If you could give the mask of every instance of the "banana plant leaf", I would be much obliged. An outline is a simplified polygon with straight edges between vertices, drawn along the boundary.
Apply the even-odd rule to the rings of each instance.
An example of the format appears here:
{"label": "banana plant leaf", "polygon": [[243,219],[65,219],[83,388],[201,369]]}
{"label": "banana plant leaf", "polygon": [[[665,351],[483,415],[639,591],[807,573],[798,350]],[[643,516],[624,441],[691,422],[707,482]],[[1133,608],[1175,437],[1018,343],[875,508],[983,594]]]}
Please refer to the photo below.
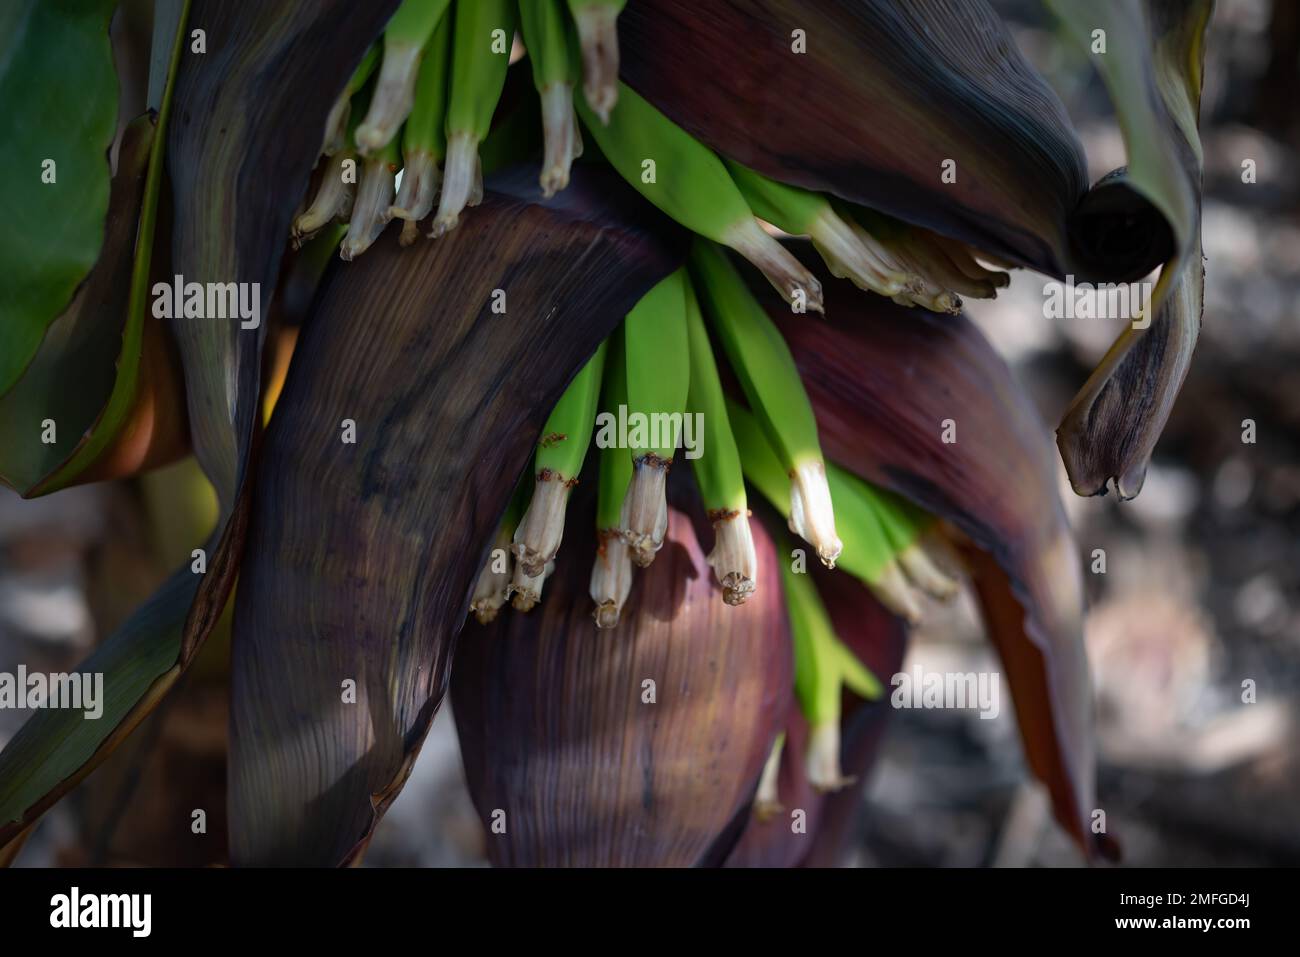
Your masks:
{"label": "banana plant leaf", "polygon": [[1120,499],[1131,499],[1139,493],[1153,449],[1166,422],[1188,370],[1200,329],[1204,277],[1200,239],[1202,159],[1198,125],[1205,29],[1213,11],[1213,0],[1103,0],[1087,5],[1051,0],[1050,4],[1076,42],[1088,49],[1094,29],[1104,29],[1108,52],[1093,58],[1112,98],[1129,157],[1128,167],[1109,188],[1145,197],[1163,214],[1174,234],[1176,253],[1164,266],[1152,297],[1153,317],[1145,328],[1134,324],[1125,329],[1073,401],[1058,430],[1058,444],[1074,490],[1081,495],[1104,494],[1112,480]]}
{"label": "banana plant leaf", "polygon": [[0,192],[0,215],[7,226],[0,237],[0,258],[7,266],[0,274],[0,397],[9,391],[33,359],[51,323],[63,313],[95,263],[104,240],[110,193],[109,149],[116,133],[118,92],[109,37],[109,23],[117,0],[81,0],[53,3],[42,0],[16,0],[0,9],[0,112],[5,118],[5,133],[0,139],[0,171],[5,187]]}
{"label": "banana plant leaf", "polygon": [[1083,595],[1078,555],[1057,492],[1055,464],[1043,425],[1000,357],[967,319],[905,309],[876,297],[860,296],[838,283],[826,285],[827,305],[837,322],[807,322],[775,306],[770,311],[786,337],[814,405],[826,457],[878,485],[889,488],[945,520],[992,558],[1005,574],[1004,591],[1020,612],[1015,616],[986,616],[991,638],[1002,658],[1030,768],[1050,790],[1057,820],[1087,855],[1110,850],[1106,837],[1090,832],[1091,813],[1095,807],[1093,713],[1089,673],[1082,640]]}
{"label": "banana plant leaf", "polygon": [[[150,117],[144,116],[132,122],[123,135],[105,223],[104,252],[77,293],[70,307],[50,324],[48,334],[23,374],[0,400],[0,479],[21,494],[29,495],[72,454],[109,399],[114,383],[114,358],[120,346],[131,283],[131,263],[149,159],[155,139],[155,127]],[[49,419],[56,428],[51,442],[42,426]]]}
{"label": "banana plant leaf", "polygon": [[[506,612],[493,626],[468,632],[458,653],[452,684],[453,705],[470,792],[485,828],[488,855],[494,864],[514,866],[697,866],[720,862],[735,841],[734,824],[743,825],[758,777],[781,724],[793,684],[791,649],[773,542],[757,522],[753,527],[760,581],[756,594],[740,607],[727,607],[706,561],[697,523],[685,512],[670,506],[667,540],[652,566],[639,574],[617,629],[600,631],[592,620],[588,584],[595,549],[594,534],[566,541],[539,607],[528,614]],[[576,528],[594,528],[593,509],[578,509]],[[653,682],[653,702],[647,701],[647,681]]]}
{"label": "banana plant leaf", "polygon": [[[55,321],[30,366],[12,390],[0,400],[0,474],[25,496],[44,495],[78,482],[111,479],[170,462],[184,454],[188,442],[179,363],[162,324],[149,313],[146,302],[151,279],[170,274],[165,250],[156,262],[155,240],[163,177],[163,149],[188,9],[188,0],[166,0],[155,10],[155,48],[159,54],[149,112],[133,120],[122,133],[107,219],[105,249],[67,311]],[[37,426],[48,421],[57,428],[53,437]]]}
{"label": "banana plant leaf", "polygon": [[[328,111],[352,68],[381,31],[397,0],[358,5],[332,0],[307,5],[280,0],[250,5],[194,0],[188,21],[206,30],[206,54],[185,49],[178,72],[166,149],[172,192],[172,265],[187,281],[260,282],[264,308],[273,295],[279,260],[294,208],[315,158]],[[228,601],[248,525],[248,486],[242,481],[253,446],[259,390],[261,338],[266,329],[240,331],[237,320],[172,320],[184,369],[191,434],[198,459],[216,489],[221,507],[219,525],[206,545],[207,573],[199,577],[184,567],[81,667],[103,672],[108,705],[100,721],[82,721],[70,731],[53,712],[41,712],[24,726],[0,755],[0,845],[15,838],[92,769],[153,708],[192,659]],[[337,84],[320,82],[320,76],[337,77]]]}
{"label": "banana plant leaf", "polygon": [[[846,842],[847,832],[856,816],[892,710],[888,697],[890,677],[901,670],[906,649],[906,624],[881,606],[867,588],[845,573],[816,568],[811,569],[837,635],[879,679],[886,693],[877,701],[867,701],[845,689],[841,727],[841,769],[854,782],[836,793],[824,794],[811,789],[804,771],[804,755],[809,727],[792,696],[787,716],[778,790],[783,809],[773,818],[765,821],[751,816],[740,840],[727,858],[726,867],[832,866],[850,849]],[[793,828],[794,811],[804,811],[803,830]]]}
{"label": "banana plant leaf", "polygon": [[[451,656],[496,527],[548,413],[572,376],[645,291],[679,265],[685,249],[680,234],[608,171],[585,166],[557,198],[538,205],[534,166],[492,178],[485,200],[449,236],[402,250],[391,230],[361,259],[328,274],[315,314],[304,328],[266,439],[251,533],[236,600],[230,793],[232,860],[239,864],[333,865],[358,859],[384,810],[400,790],[446,687]],[[342,442],[345,419],[355,424],[355,445]],[[503,315],[492,309],[497,289],[505,295]],[[354,703],[345,702],[348,680],[355,683]]]}
{"label": "banana plant leaf", "polygon": [[684,0],[643,0],[628,7],[619,18],[623,79],[679,125],[716,150],[777,180],[832,194],[963,241],[998,258],[1060,276],[1068,272],[1094,279],[1145,273],[1160,262],[1167,250],[1160,242],[1131,243],[1121,249],[1082,240],[1119,223],[1149,222],[1147,199],[1129,192],[1123,204],[1086,204],[1088,234],[1076,236],[1076,216],[1088,190],[1083,151],[1057,96],[1021,55],[998,15],[982,0],[727,0],[715,4]]}

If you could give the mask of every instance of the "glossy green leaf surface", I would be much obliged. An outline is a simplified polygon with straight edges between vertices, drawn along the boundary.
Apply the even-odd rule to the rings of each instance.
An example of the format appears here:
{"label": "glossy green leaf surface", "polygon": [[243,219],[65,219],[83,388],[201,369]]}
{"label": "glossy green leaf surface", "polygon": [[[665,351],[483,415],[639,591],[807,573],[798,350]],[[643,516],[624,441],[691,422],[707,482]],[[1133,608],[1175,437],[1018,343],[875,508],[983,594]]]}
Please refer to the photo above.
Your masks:
{"label": "glossy green leaf surface", "polygon": [[0,217],[6,227],[0,234],[0,306],[0,396],[10,389],[34,356],[50,324],[63,312],[100,254],[109,202],[110,170],[108,152],[116,130],[118,89],[108,31],[116,0],[13,0],[0,13],[0,116],[5,117],[0,143]]}

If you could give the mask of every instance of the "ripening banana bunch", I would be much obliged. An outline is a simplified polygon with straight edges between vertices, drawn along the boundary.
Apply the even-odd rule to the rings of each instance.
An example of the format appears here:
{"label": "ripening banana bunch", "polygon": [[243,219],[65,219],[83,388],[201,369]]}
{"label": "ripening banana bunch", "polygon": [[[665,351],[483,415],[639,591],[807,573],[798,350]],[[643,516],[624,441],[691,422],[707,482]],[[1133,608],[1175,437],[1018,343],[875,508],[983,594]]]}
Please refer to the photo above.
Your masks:
{"label": "ripening banana bunch", "polygon": [[[797,313],[824,311],[821,283],[779,239],[807,235],[833,275],[902,304],[953,314],[961,309],[960,295],[993,297],[1009,276],[980,264],[965,245],[870,210],[771,179],[713,152],[618,79],[617,19],[624,0],[405,0],[346,84],[326,123],[316,191],[293,223],[293,242],[306,243],[333,222],[347,225],[325,235],[347,261],[364,252],[394,218],[402,221],[401,244],[445,235],[482,196],[484,142],[498,135],[497,162],[514,160],[508,150],[522,142],[514,118],[493,126],[519,30],[538,98],[543,139],[539,189],[547,198],[567,187],[572,163],[583,155],[583,128],[605,161],[658,208],[697,236],[689,265],[653,288],[581,371],[551,414],[537,447],[535,488],[519,490],[499,534],[511,540],[484,569],[472,608],[489,621],[510,595],[521,611],[535,605],[562,538],[565,504],[583,466],[598,412],[620,420],[694,416],[705,425],[693,469],[718,536],[711,560],[726,602],[740,605],[757,587],[744,479],[759,487],[828,567],[842,556],[828,471],[820,450],[812,410],[787,347],[725,252],[728,248],[756,268]],[[636,567],[647,567],[662,544],[666,518],[666,478],[682,436],[664,433],[657,444],[599,449],[599,528],[602,545],[591,585],[601,626],[615,625]],[[859,555],[856,546],[845,561],[895,608],[914,617],[918,610],[895,561]],[[856,525],[871,529],[899,503],[840,491]],[[751,411],[728,405],[712,344],[719,343]],[[733,429],[731,418],[753,414],[762,430]],[[759,478],[768,457],[781,468],[783,479]],[[501,557],[513,555],[513,574]]]}
{"label": "ripening banana bunch", "polygon": [[1005,272],[984,267],[964,244],[902,223],[876,211],[771,179],[709,149],[618,79],[617,19],[626,0],[405,0],[344,87],[327,120],[314,193],[292,224],[292,242],[306,243],[332,223],[346,224],[346,232],[325,234],[347,261],[369,249],[390,221],[402,220],[400,243],[413,245],[430,215],[427,238],[445,236],[482,197],[485,151],[492,166],[529,158],[531,143],[501,104],[517,38],[530,62],[543,140],[539,187],[546,198],[566,188],[573,162],[584,155],[583,129],[606,161],[660,210],[698,235],[733,250],[756,267],[797,312],[824,311],[821,283],[779,240],[779,235],[808,236],[833,275],[901,303],[954,314],[961,309],[960,295],[989,298],[1010,279]]}
{"label": "ripening banana bunch", "polygon": [[[962,295],[991,298],[1010,277],[981,264],[963,243],[768,177],[709,149],[618,79],[617,0],[405,0],[350,78],[326,122],[316,192],[293,225],[293,242],[306,243],[332,223],[347,224],[322,235],[349,261],[371,246],[391,220],[402,220],[401,245],[444,236],[482,199],[485,151],[496,165],[530,157],[516,117],[493,123],[505,89],[517,29],[531,67],[543,140],[539,187],[544,198],[563,191],[588,139],[597,154],[656,207],[695,235],[688,264],[651,288],[577,374],[541,429],[532,469],[516,490],[473,594],[470,610],[481,623],[493,621],[508,601],[520,613],[536,607],[560,556],[568,501],[595,444],[597,550],[589,590],[598,627],[615,628],[639,569],[648,568],[663,545],[668,523],[667,477],[675,461],[689,461],[715,537],[709,559],[723,603],[740,606],[760,587],[780,588],[780,582],[759,582],[748,489],[756,490],[827,568],[838,568],[869,586],[887,608],[915,622],[927,595],[948,599],[956,590],[930,516],[824,460],[812,408],[787,345],[731,258],[733,253],[757,269],[795,313],[825,312],[822,285],[780,239],[807,236],[832,275],[903,305],[956,314]],[[838,770],[840,686],[878,693],[878,684],[836,639],[812,582],[796,574],[784,583],[795,643],[798,698],[813,728],[807,766],[809,782],[828,791],[845,783]]]}
{"label": "ripening banana bunch", "polygon": [[[920,619],[926,596],[948,600],[958,588],[934,518],[902,499],[825,460],[812,407],[788,345],[722,246],[699,236],[686,265],[654,285],[579,371],[545,421],[531,468],[517,488],[475,587],[470,609],[480,623],[493,622],[508,601],[516,611],[529,612],[541,601],[545,580],[565,558],[561,553],[568,502],[592,448],[596,457],[596,529],[596,552],[588,589],[598,628],[616,628],[638,571],[650,566],[663,545],[668,525],[668,476],[675,463],[688,462],[715,538],[708,558],[722,603],[740,606],[761,587],[783,589],[794,639],[797,696],[812,731],[807,758],[808,781],[821,790],[836,790],[848,781],[839,772],[840,689],[847,686],[868,698],[879,697],[880,684],[837,639],[808,571],[805,544],[822,564],[861,581],[889,609],[912,623]],[[782,581],[759,582],[749,495],[752,488],[803,542],[784,551]],[[729,394],[719,368],[730,370],[734,394]]]}

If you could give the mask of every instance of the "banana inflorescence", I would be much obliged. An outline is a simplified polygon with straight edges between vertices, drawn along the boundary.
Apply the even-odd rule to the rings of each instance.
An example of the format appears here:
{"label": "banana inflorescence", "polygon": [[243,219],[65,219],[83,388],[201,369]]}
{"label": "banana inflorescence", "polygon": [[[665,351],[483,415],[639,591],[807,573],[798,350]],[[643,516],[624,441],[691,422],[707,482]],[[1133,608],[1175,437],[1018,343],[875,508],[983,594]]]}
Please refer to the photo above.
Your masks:
{"label": "banana inflorescence", "polygon": [[[839,708],[842,689],[876,698],[881,685],[837,637],[799,547],[783,548],[780,581],[759,581],[749,492],[764,498],[825,565],[855,577],[895,614],[916,622],[928,598],[948,599],[957,587],[935,518],[824,459],[812,408],[788,346],[727,250],[755,266],[795,312],[823,311],[822,284],[778,235],[807,236],[832,275],[904,305],[956,313],[964,296],[992,297],[1009,277],[982,264],[959,242],[829,196],[776,180],[712,151],[618,79],[617,21],[624,0],[406,0],[350,78],[326,122],[317,190],[292,224],[295,247],[337,221],[348,224],[339,254],[346,261],[366,251],[390,220],[402,219],[401,244],[417,242],[421,222],[433,215],[430,237],[444,236],[482,196],[482,171],[527,158],[540,159],[539,187],[547,199],[565,188],[583,147],[579,119],[598,155],[662,212],[695,234],[686,264],[651,288],[572,380],[544,424],[533,460],[504,513],[469,605],[479,622],[493,621],[507,601],[524,613],[536,606],[560,555],[568,503],[596,434],[595,554],[589,589],[598,628],[617,627],[639,567],[649,566],[665,541],[669,471],[688,430],[687,458],[715,540],[707,558],[723,602],[739,606],[760,588],[783,588],[794,647],[797,699],[811,730],[804,762],[808,780],[821,791],[847,784],[839,764]],[[522,34],[540,107],[542,136],[539,150],[534,109],[513,108],[492,124],[506,81],[516,25]],[[777,783],[785,735],[772,746],[753,805],[760,820],[779,810]]]}

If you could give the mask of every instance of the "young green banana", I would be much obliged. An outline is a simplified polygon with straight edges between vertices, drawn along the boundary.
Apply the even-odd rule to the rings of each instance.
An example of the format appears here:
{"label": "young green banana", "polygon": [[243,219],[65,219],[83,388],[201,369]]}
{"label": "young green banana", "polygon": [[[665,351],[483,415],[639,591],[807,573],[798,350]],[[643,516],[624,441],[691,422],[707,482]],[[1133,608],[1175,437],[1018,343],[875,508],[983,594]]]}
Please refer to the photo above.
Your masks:
{"label": "young green banana", "polygon": [[296,216],[291,227],[291,245],[297,249],[310,240],[324,227],[335,220],[346,223],[351,219],[357,192],[357,179],[363,163],[358,156],[355,143],[355,132],[370,100],[371,87],[363,83],[351,100],[352,107],[343,114],[346,125],[343,142],[327,159],[316,193],[310,205]]}
{"label": "young green banana", "polygon": [[935,598],[943,600],[953,597],[958,589],[957,582],[941,568],[941,563],[931,555],[931,551],[940,551],[934,532],[935,521],[933,517],[896,494],[873,485],[829,462],[828,475],[838,516],[846,510],[854,512],[864,511],[873,515],[897,559],[898,565],[913,586]]}
{"label": "young green banana", "polygon": [[[827,479],[843,544],[838,566],[865,584],[888,609],[911,622],[920,620],[921,606],[897,560],[898,551],[879,522],[873,510],[841,486],[842,471],[827,462]],[[784,517],[789,518],[789,481],[776,455],[754,415],[733,401],[728,399],[728,414],[743,463],[745,477]]]}
{"label": "young green banana", "polygon": [[778,241],[762,229],[721,159],[623,83],[618,103],[605,126],[579,101],[578,110],[605,157],[624,178],[662,211],[697,234],[731,247],[758,268],[796,311],[823,311],[821,283]]}
{"label": "young green banana", "polygon": [[830,618],[810,576],[792,570],[788,547],[783,550],[780,562],[793,641],[796,696],[811,729],[805,760],[807,778],[814,788],[823,792],[838,790],[853,781],[842,775],[840,767],[840,717],[842,689],[846,687],[863,698],[876,699],[883,693],[879,681],[835,635]]}
{"label": "young green banana", "polygon": [[321,152],[326,156],[331,156],[346,146],[351,147],[351,139],[349,129],[354,107],[365,109],[368,104],[353,104],[353,98],[362,88],[370,77],[379,58],[379,44],[372,44],[367,50],[361,61],[331,109],[326,121],[324,139]]}
{"label": "young green banana", "polygon": [[482,196],[482,174],[478,147],[489,131],[491,120],[504,86],[516,22],[516,10],[513,0],[456,0],[454,10],[450,88],[445,125],[447,150],[441,196],[430,236],[435,239],[455,228],[465,207],[477,205]]}
{"label": "young green banana", "polygon": [[606,352],[606,344],[602,343],[569,385],[547,419],[539,439],[535,462],[535,484],[532,498],[514,535],[514,552],[524,575],[531,577],[540,576],[546,564],[554,559],[562,540],[565,513],[570,492],[577,482],[591,438]]}
{"label": "young green banana", "polygon": [[849,278],[857,287],[892,298],[913,287],[919,287],[920,279],[903,271],[881,257],[879,244],[863,242],[864,231],[856,231],[838,214],[825,196],[779,182],[728,159],[726,163],[733,179],[756,216],[793,235],[808,235],[832,274],[838,278]]}
{"label": "young green banana", "polygon": [[358,127],[356,139],[359,152],[364,156],[368,156],[390,143],[411,111],[419,72],[426,45],[446,11],[450,0],[404,0],[386,26],[383,41],[383,56],[373,98],[364,122]]}
{"label": "young green banana", "polygon": [[444,16],[439,21],[426,47],[416,82],[413,104],[402,133],[403,173],[397,198],[387,212],[387,219],[397,218],[404,220],[400,241],[403,246],[412,245],[418,236],[418,225],[432,210],[441,179],[440,165],[446,155],[445,124],[452,28],[450,16]]}
{"label": "young green banana", "polygon": [[913,227],[904,232],[898,247],[901,256],[915,265],[919,271],[937,285],[951,289],[959,294],[979,298],[996,298],[997,290],[1009,284],[1010,276],[1004,272],[986,269],[978,263],[965,245],[929,231]]}
{"label": "young green banana", "polygon": [[568,0],[570,10],[576,26],[582,53],[584,80],[584,96],[590,107],[602,122],[608,122],[610,114],[618,100],[619,51],[617,29],[617,19],[627,0]]}
{"label": "young green banana", "polygon": [[501,521],[486,562],[477,580],[470,606],[471,611],[480,624],[487,624],[494,620],[507,600],[511,578],[511,550],[512,536],[527,503],[529,483],[522,479],[517,485]]}
{"label": "young green banana", "polygon": [[869,587],[884,606],[913,624],[922,618],[922,602],[900,564],[902,548],[888,533],[881,515],[871,502],[861,494],[860,488],[866,484],[828,462],[828,482],[845,548],[841,563],[843,569]]}
{"label": "young green banana", "polygon": [[599,628],[611,628],[617,625],[632,584],[633,568],[629,547],[623,540],[624,504],[633,473],[631,451],[618,442],[615,430],[620,407],[626,409],[626,362],[624,354],[623,333],[621,327],[608,340],[597,442],[599,453],[599,474],[596,513],[597,552],[590,582],[590,594],[595,605],[594,618]]}
{"label": "young green banana", "polygon": [[682,414],[686,407],[690,379],[689,346],[686,311],[686,275],[684,266],[665,278],[643,296],[623,322],[627,385],[627,419],[631,426],[628,437],[634,472],[625,502],[622,531],[636,565],[647,568],[662,545],[667,526],[666,479],[681,436]]}
{"label": "young green banana", "polygon": [[520,28],[532,67],[534,82],[541,99],[545,147],[540,182],[544,197],[549,198],[568,185],[572,161],[580,156],[583,148],[573,104],[573,94],[577,71],[576,54],[571,45],[571,35],[559,0],[519,0]]}
{"label": "young green banana", "polygon": [[703,423],[700,454],[692,463],[704,505],[715,532],[715,546],[707,559],[723,592],[724,601],[730,605],[740,605],[755,591],[757,563],[740,455],[730,426],[724,394],[707,332],[692,285],[689,279],[686,283],[686,313],[689,341],[690,384],[686,411]]}
{"label": "young green banana", "polygon": [[958,293],[979,298],[993,298],[998,288],[1008,285],[1010,278],[1007,273],[987,269],[978,263],[965,245],[920,228],[910,226],[867,208],[836,204],[837,211],[864,243],[873,245],[882,261],[913,274],[916,281],[894,298],[895,302],[907,306],[917,305],[935,312],[958,313],[962,305]]}
{"label": "young green banana", "polygon": [[789,528],[814,547],[823,563],[833,568],[843,546],[836,533],[835,520],[814,414],[791,354],[782,336],[719,247],[697,238],[691,251],[690,266],[702,301],[749,402],[790,481]]}
{"label": "young green banana", "polygon": [[385,215],[394,197],[396,174],[400,168],[397,144],[391,141],[364,161],[360,174],[360,180],[350,216],[348,231],[340,248],[340,257],[349,262],[370,247],[382,232],[386,223]]}
{"label": "young green banana", "polygon": [[752,807],[755,818],[762,824],[772,819],[784,809],[779,797],[779,779],[781,762],[785,741],[785,731],[777,735],[764,766]]}
{"label": "young green banana", "polygon": [[349,148],[337,151],[328,158],[315,195],[310,205],[294,219],[291,229],[291,244],[296,250],[313,238],[326,226],[337,218],[349,218],[356,189],[345,172],[350,169],[355,171],[355,153]]}

